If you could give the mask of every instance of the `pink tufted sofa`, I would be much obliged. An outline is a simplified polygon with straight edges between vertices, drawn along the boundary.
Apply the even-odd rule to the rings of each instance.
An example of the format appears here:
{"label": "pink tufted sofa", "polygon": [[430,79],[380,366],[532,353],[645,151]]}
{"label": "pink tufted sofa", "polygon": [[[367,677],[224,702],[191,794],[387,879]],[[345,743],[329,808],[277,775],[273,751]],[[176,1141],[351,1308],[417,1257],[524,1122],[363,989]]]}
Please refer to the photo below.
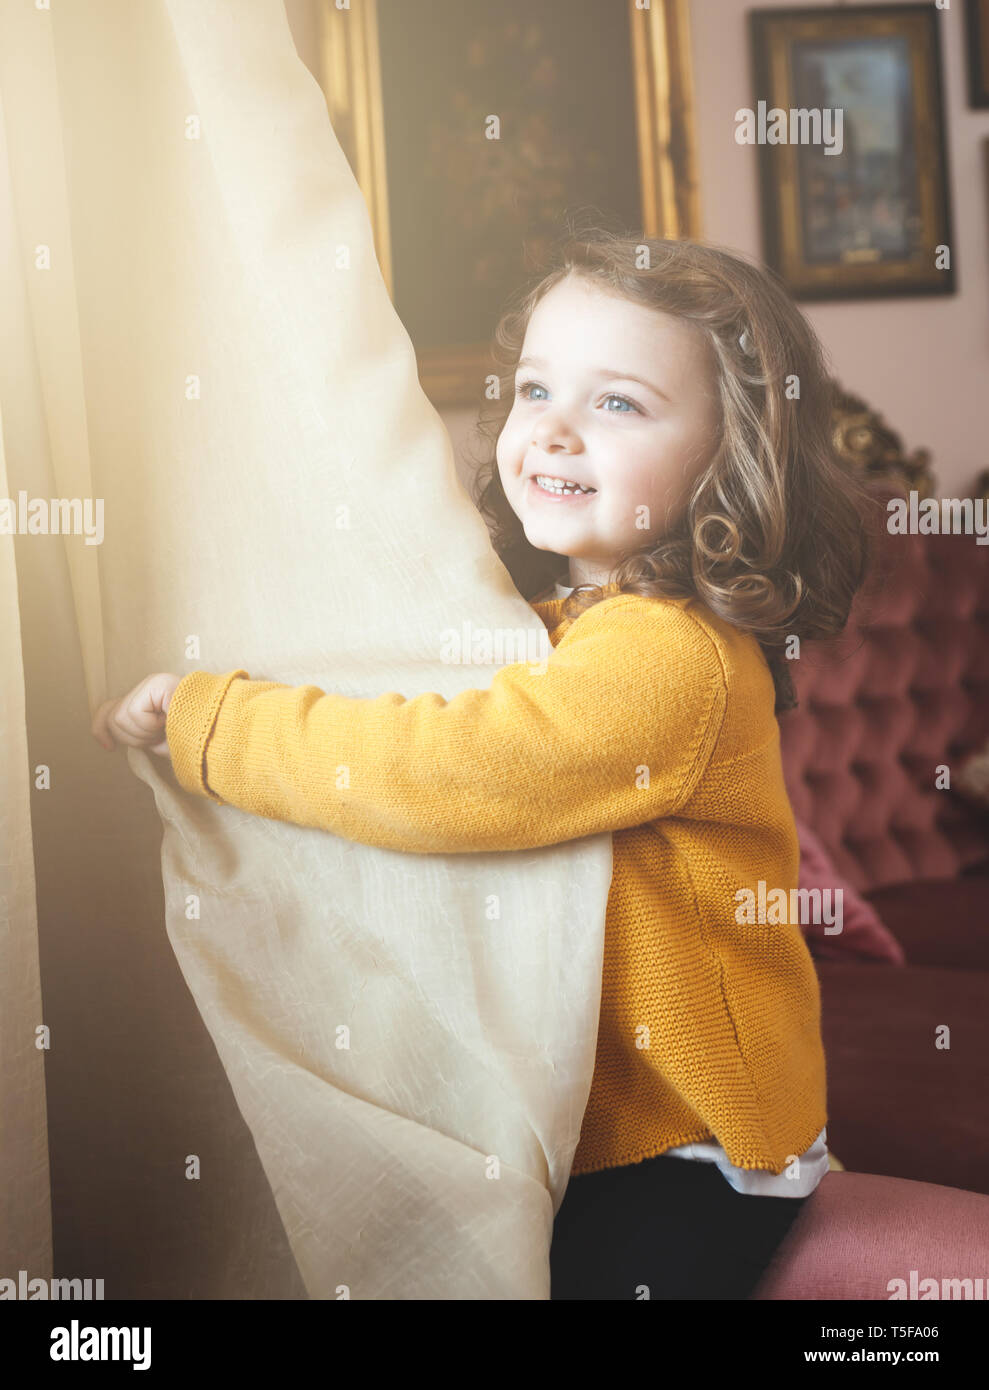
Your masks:
{"label": "pink tufted sofa", "polygon": [[[905,965],[851,959],[817,959],[828,1070],[828,1143],[847,1171],[829,1172],[806,1205],[754,1295],[754,1299],[888,1299],[891,1279],[977,1277],[989,1281],[989,816],[951,790],[934,786],[939,768],[948,767],[953,783],[965,758],[989,741],[989,548],[971,535],[891,535],[882,531],[877,574],[859,596],[848,628],[836,644],[805,649],[793,672],[799,706],[779,716],[784,767],[795,815],[817,832],[838,871],[871,903],[904,950]],[[950,1048],[936,1047],[936,1029],[950,1029]]]}

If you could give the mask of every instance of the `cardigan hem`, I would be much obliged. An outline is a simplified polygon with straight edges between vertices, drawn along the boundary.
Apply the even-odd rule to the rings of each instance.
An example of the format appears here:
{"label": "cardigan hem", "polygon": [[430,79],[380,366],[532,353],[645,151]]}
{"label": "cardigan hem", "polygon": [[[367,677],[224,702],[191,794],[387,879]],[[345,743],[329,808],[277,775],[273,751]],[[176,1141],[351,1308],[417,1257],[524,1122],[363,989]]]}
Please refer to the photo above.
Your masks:
{"label": "cardigan hem", "polygon": [[[618,1155],[596,1160],[586,1166],[572,1166],[570,1176],[576,1177],[622,1167],[633,1166],[664,1154],[667,1150],[691,1143],[706,1141],[721,1144],[731,1165],[744,1171],[763,1171],[778,1176],[770,1162],[757,1158],[741,1163],[734,1163],[725,1146],[709,1128],[693,1131],[688,1131],[656,1146],[648,1145],[625,1151]],[[803,1140],[794,1142],[794,1150],[801,1155],[811,1146],[827,1123],[826,1115]]]}

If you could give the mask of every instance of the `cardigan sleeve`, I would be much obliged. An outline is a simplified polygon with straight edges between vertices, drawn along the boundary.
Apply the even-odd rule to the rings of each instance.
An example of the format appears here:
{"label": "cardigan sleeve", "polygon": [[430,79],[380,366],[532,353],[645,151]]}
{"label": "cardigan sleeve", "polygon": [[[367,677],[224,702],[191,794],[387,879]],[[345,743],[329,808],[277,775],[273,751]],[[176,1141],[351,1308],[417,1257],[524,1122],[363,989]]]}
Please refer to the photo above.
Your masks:
{"label": "cardigan sleeve", "polygon": [[322,829],[349,840],[401,852],[436,853],[507,851],[550,845],[675,814],[690,796],[714,748],[726,714],[728,685],[720,652],[700,623],[675,602],[619,594],[586,610],[571,625],[538,669],[526,661],[499,668],[487,689],[466,689],[448,701],[434,693],[357,698],[324,692],[317,687],[248,679],[247,671],[191,672],[177,685],[167,713],[166,735],[177,780],[185,789],[258,815]]}

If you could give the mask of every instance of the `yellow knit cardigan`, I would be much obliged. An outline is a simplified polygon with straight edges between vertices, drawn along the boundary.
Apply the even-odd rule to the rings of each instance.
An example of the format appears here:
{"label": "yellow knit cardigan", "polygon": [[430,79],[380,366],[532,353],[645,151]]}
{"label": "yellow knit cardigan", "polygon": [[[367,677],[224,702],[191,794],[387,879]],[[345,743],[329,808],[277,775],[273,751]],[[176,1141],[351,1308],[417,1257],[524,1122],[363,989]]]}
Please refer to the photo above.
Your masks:
{"label": "yellow knit cardigan", "polygon": [[826,1080],[817,976],[799,925],[750,922],[735,894],[796,888],[800,848],[783,779],[772,676],[757,640],[719,619],[694,599],[667,600],[615,594],[570,621],[562,618],[562,598],[532,603],[549,630],[551,649],[543,666],[525,661],[498,669],[488,690],[467,689],[448,701],[433,693],[356,698],[250,678],[245,670],[188,673],[172,695],[165,730],[176,778],[184,788],[259,815],[326,830],[346,839],[401,852],[456,853],[523,850],[613,831],[613,873],[606,913],[601,1006],[594,1075],[572,1171],[577,1174],[638,1162],[681,1144],[715,1138],[736,1167],[781,1173],[792,1156],[804,1153],[826,1124]]}

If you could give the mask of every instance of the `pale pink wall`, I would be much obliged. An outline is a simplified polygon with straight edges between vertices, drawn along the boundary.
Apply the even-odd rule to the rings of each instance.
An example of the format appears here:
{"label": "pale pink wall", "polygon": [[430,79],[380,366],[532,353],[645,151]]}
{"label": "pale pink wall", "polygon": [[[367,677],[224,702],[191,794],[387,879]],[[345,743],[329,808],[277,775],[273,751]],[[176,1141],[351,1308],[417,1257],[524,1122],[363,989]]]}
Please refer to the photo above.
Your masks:
{"label": "pale pink wall", "polygon": [[[874,405],[903,437],[907,448],[928,447],[941,495],[966,495],[976,474],[989,465],[989,235],[982,142],[989,134],[989,112],[968,109],[963,0],[951,0],[950,8],[939,13],[950,191],[954,223],[952,249],[958,289],[954,296],[841,301],[830,304],[800,303],[829,354],[832,370],[847,387]],[[760,244],[756,146],[738,146],[733,138],[737,108],[754,107],[758,97],[751,85],[745,0],[694,0],[691,9],[704,238],[759,256]]]}

